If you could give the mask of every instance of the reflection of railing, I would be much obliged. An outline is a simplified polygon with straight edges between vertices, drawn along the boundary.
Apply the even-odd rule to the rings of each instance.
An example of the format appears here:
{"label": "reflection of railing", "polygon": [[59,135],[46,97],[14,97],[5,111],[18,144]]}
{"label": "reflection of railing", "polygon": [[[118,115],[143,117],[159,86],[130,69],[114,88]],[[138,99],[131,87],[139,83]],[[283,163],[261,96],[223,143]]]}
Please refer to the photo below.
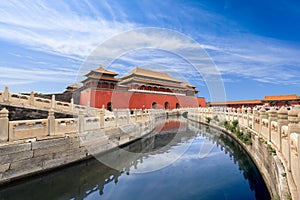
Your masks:
{"label": "reflection of railing", "polygon": [[[300,107],[295,107],[290,111],[283,107],[278,111],[272,108],[267,112],[263,106],[260,110],[248,108],[216,108],[194,108],[184,109],[189,112],[189,116],[200,122],[207,122],[207,118],[216,118],[220,120],[232,121],[237,120],[240,127],[242,128],[246,128],[253,133],[264,140],[275,150],[280,153],[281,160],[293,177],[293,181],[297,188],[297,191],[300,192],[300,159],[299,155],[300,145]],[[300,194],[298,194],[299,198]]]}

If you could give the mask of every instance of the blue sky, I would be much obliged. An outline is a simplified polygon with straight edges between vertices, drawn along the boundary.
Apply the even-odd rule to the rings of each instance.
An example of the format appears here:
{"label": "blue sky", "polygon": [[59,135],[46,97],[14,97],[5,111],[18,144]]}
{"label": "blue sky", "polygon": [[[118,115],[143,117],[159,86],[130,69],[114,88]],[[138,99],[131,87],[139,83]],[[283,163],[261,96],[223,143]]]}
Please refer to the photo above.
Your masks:
{"label": "blue sky", "polygon": [[[242,0],[160,1],[143,1],[139,0],[127,1],[62,1],[53,1],[0,1],[0,89],[8,85],[13,92],[29,92],[33,90],[39,92],[47,93],[64,91],[65,87],[80,79],[78,74],[88,57],[102,43],[117,35],[131,30],[148,27],[155,27],[173,30],[188,36],[203,47],[219,71],[225,86],[227,100],[246,99],[260,99],[267,95],[291,94],[296,93],[300,95],[300,1],[278,0],[274,1]],[[160,50],[144,50],[129,53],[117,59],[107,68],[118,71],[122,75],[128,72],[136,65],[147,68],[169,72],[176,72],[174,76],[197,86],[200,91],[199,96],[203,96],[210,100],[210,95],[203,77],[181,58],[169,52],[164,52]],[[177,42],[170,37],[169,45],[177,46]],[[97,68],[96,64],[89,66],[86,70]]]}

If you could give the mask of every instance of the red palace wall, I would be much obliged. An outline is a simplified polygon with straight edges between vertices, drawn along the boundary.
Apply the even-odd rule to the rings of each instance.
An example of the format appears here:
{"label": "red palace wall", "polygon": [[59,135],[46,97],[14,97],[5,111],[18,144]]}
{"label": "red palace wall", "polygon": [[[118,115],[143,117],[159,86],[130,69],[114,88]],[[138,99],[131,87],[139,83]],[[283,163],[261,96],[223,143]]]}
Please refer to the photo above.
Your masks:
{"label": "red palace wall", "polygon": [[103,104],[106,109],[107,105],[110,101],[113,108],[126,108],[133,109],[138,108],[136,109],[143,108],[151,108],[154,101],[156,104],[157,108],[165,108],[165,103],[168,102],[169,104],[169,108],[172,109],[176,108],[176,104],[179,103],[180,107],[195,107],[202,106],[202,107],[206,106],[205,98],[201,98],[186,96],[164,95],[160,94],[156,94],[136,93],[124,91],[117,91],[93,90],[86,90],[81,93],[80,100],[80,104],[86,105],[90,99],[90,106],[92,107],[101,108]]}

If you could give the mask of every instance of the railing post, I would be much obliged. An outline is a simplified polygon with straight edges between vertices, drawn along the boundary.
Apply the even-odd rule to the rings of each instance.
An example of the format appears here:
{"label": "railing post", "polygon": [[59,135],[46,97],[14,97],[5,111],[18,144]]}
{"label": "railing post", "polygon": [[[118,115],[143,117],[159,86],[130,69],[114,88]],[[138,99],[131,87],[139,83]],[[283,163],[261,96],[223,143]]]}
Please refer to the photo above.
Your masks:
{"label": "railing post", "polygon": [[236,113],[236,108],[233,108],[232,110],[232,114],[233,116],[232,121],[236,120],[235,119]]}
{"label": "railing post", "polygon": [[118,120],[119,117],[119,114],[117,109],[114,109],[115,121],[115,126],[118,127],[119,121],[118,123],[119,118]]}
{"label": "railing post", "polygon": [[239,108],[236,109],[237,115],[237,119],[239,123],[240,124],[241,124],[240,115],[240,113],[241,109]]}
{"label": "railing post", "polygon": [[99,118],[100,128],[103,129],[104,127],[105,118],[104,120],[105,112],[104,108],[100,109],[99,110]]}
{"label": "railing post", "polygon": [[135,122],[137,122],[137,109],[134,109],[134,112]]}
{"label": "railing post", "polygon": [[253,130],[256,130],[254,131],[259,132],[259,128],[260,120],[259,122],[260,118],[259,120],[259,114],[257,108],[254,108],[253,111]]}
{"label": "railing post", "polygon": [[[297,167],[298,165],[297,173],[298,171],[297,175],[298,173],[298,177],[296,177],[297,181],[296,179],[297,185],[298,197],[300,197],[300,173],[299,175],[300,169],[300,154],[299,156],[300,148],[300,135],[298,132],[297,143],[297,160],[296,162],[298,163]],[[300,112],[299,110],[298,117],[298,122],[299,120],[298,124],[299,130],[300,128]]]}
{"label": "railing post", "polygon": [[55,121],[54,110],[51,108],[48,113],[48,134],[49,136],[54,135],[55,135]]}
{"label": "railing post", "polygon": [[268,124],[269,122],[268,131],[268,141],[271,142],[272,137],[271,133],[272,129],[271,122],[273,121],[277,121],[277,111],[273,108],[271,108],[268,113],[269,113]]}
{"label": "railing post", "polygon": [[51,102],[51,109],[55,109],[55,102],[56,104],[55,99],[55,95],[52,95]]}
{"label": "railing post", "polygon": [[74,112],[74,100],[72,96],[70,103],[70,111],[73,112]]}
{"label": "railing post", "polygon": [[8,119],[9,111],[5,108],[3,108],[0,112],[0,142],[7,142],[9,139],[9,117]]}
{"label": "railing post", "polygon": [[[247,124],[246,124],[248,128],[250,125],[250,119],[251,109],[249,106],[247,109]],[[253,123],[252,121],[252,125],[251,129],[253,129]]]}
{"label": "railing post", "polygon": [[34,91],[31,91],[29,100],[29,104],[30,106],[34,106]]}
{"label": "railing post", "polygon": [[288,112],[283,106],[278,112],[278,131],[279,143],[279,147],[278,151],[281,152],[282,152],[282,126],[288,125]]}
{"label": "railing post", "polygon": [[262,132],[262,127],[263,123],[262,122],[264,118],[265,120],[266,116],[266,111],[264,107],[262,107],[259,112],[260,114],[260,118],[259,116],[260,122],[259,131],[258,132],[263,135]]}
{"label": "railing post", "polygon": [[127,124],[131,123],[130,122],[130,109],[126,109],[126,116]]}
{"label": "railing post", "polygon": [[300,133],[299,128],[299,121],[298,114],[300,110],[300,108],[298,107],[294,107],[293,109],[288,112],[288,122],[289,120],[288,129],[288,170],[291,171],[291,152],[290,139],[290,135],[293,133]]}
{"label": "railing post", "polygon": [[8,98],[10,97],[9,90],[8,86],[5,86],[5,89],[3,95],[3,102],[9,102],[10,99]]}
{"label": "railing post", "polygon": [[79,133],[83,133],[84,131],[84,117],[83,112],[84,111],[80,110],[78,116],[78,124],[79,128],[78,126]]}

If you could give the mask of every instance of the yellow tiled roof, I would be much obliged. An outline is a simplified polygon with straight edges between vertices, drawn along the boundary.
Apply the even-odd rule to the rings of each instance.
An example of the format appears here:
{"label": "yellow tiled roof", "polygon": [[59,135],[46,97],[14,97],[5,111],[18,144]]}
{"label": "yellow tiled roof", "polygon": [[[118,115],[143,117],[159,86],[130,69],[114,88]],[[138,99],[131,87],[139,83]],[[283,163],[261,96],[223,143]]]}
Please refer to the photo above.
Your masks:
{"label": "yellow tiled roof", "polygon": [[131,75],[138,75],[148,77],[159,79],[166,80],[174,82],[180,83],[183,81],[177,80],[173,78],[169,75],[166,73],[159,72],[150,70],[137,67],[128,74],[122,77],[121,78],[121,79],[125,79]]}

